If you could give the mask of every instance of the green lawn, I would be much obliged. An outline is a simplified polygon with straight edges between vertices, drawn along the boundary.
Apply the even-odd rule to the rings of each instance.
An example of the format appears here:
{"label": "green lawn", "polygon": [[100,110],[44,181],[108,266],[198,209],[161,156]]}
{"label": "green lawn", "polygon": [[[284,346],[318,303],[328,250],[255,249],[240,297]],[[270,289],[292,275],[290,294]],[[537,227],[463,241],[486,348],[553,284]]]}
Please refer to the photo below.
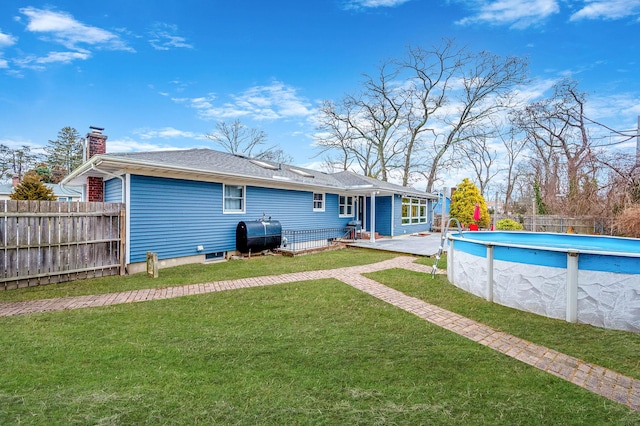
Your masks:
{"label": "green lawn", "polygon": [[640,379],[640,334],[601,328],[583,324],[575,324],[513,309],[489,302],[457,288],[448,282],[445,275],[438,275],[434,280],[425,278],[423,274],[405,270],[395,269],[368,274],[370,278],[402,292],[516,336],[619,372],[626,375]]}
{"label": "green lawn", "polygon": [[393,258],[398,255],[378,251],[354,248],[335,250],[314,254],[291,257],[277,256],[255,256],[249,259],[235,260],[206,264],[193,264],[159,270],[159,278],[153,279],[142,273],[126,276],[114,276],[6,291],[0,291],[0,302],[22,301],[95,294],[100,294],[131,290],[175,286],[233,279],[337,268],[373,263]]}
{"label": "green lawn", "polygon": [[[640,424],[640,414],[487,348],[439,328],[335,280],[323,280],[239,290],[142,303],[0,318],[0,424],[301,424],[306,425],[437,424],[449,425]],[[270,274],[282,270],[364,262],[364,252],[348,250],[301,257],[207,265],[204,280],[233,279],[233,266],[238,264],[238,277],[250,274],[250,266],[261,268],[252,275]],[[415,274],[414,288],[443,286],[442,278]],[[408,281],[413,275],[404,271],[389,271],[374,275],[382,281]],[[510,324],[512,315],[497,309],[490,316]],[[531,326],[542,335],[548,330],[534,322]],[[161,269],[161,277],[175,273]],[[593,327],[584,329],[586,341]],[[461,306],[469,303],[458,294]],[[93,279],[83,285],[91,288]]]}

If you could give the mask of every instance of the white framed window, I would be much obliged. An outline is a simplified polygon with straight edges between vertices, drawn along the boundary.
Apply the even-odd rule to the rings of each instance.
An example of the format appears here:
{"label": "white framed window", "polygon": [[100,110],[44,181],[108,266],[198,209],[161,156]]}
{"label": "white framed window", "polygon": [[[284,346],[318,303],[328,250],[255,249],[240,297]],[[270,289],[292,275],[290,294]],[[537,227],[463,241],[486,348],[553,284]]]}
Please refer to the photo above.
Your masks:
{"label": "white framed window", "polygon": [[325,194],[323,193],[313,193],[313,211],[316,212],[324,212],[325,210]]}
{"label": "white framed window", "polygon": [[353,217],[354,213],[354,197],[350,196],[340,195],[339,198],[339,217]]}
{"label": "white framed window", "polygon": [[416,198],[402,197],[402,224],[404,225],[426,223],[427,221],[427,203],[426,199]]}
{"label": "white framed window", "polygon": [[245,213],[246,199],[246,193],[245,186],[239,185],[229,185],[223,184],[223,213]]}

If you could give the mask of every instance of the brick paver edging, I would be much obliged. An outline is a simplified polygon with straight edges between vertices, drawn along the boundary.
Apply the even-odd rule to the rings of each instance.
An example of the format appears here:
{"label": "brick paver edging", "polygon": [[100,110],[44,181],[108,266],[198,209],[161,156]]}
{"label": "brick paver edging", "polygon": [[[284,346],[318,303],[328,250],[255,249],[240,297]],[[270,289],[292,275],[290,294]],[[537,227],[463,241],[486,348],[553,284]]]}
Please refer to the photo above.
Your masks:
{"label": "brick paver edging", "polygon": [[401,268],[431,274],[431,267],[412,263],[416,258],[400,256],[389,260],[373,264],[319,271],[313,271],[206,283],[163,288],[136,290],[116,293],[21,302],[0,303],[0,317],[64,310],[157,300],[236,289],[329,278],[334,278],[384,301],[409,312],[427,321],[556,376],[604,397],[640,411],[640,380],[624,376],[618,373],[502,332],[496,331],[490,327],[405,294],[362,276],[361,274],[394,268]]}

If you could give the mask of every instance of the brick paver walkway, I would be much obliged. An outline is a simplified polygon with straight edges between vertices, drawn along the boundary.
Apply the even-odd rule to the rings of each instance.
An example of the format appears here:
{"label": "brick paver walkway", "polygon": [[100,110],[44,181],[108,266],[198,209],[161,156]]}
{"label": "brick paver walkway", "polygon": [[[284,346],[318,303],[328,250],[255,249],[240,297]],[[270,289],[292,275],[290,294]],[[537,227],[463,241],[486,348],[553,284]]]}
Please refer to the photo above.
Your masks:
{"label": "brick paver walkway", "polygon": [[502,332],[495,330],[490,327],[405,294],[362,276],[365,273],[394,268],[401,268],[430,274],[430,267],[413,263],[414,258],[401,256],[393,259],[373,264],[328,270],[295,273],[163,288],[138,290],[107,294],[32,301],[28,302],[0,303],[0,317],[63,310],[156,300],[228,290],[328,278],[334,278],[390,304],[407,311],[427,321],[556,376],[604,397],[640,411],[640,380],[635,379]]}

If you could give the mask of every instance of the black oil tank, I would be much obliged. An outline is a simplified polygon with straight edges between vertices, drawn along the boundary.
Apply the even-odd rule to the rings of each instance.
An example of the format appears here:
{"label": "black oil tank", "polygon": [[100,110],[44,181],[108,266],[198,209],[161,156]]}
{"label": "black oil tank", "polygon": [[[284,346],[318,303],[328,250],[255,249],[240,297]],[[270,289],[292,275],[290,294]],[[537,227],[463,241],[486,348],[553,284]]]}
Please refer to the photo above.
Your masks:
{"label": "black oil tank", "polygon": [[238,223],[236,231],[236,248],[240,253],[257,252],[265,250],[277,248],[281,245],[281,238],[282,230],[280,222],[273,220],[267,221],[257,220],[259,221],[241,222]]}

